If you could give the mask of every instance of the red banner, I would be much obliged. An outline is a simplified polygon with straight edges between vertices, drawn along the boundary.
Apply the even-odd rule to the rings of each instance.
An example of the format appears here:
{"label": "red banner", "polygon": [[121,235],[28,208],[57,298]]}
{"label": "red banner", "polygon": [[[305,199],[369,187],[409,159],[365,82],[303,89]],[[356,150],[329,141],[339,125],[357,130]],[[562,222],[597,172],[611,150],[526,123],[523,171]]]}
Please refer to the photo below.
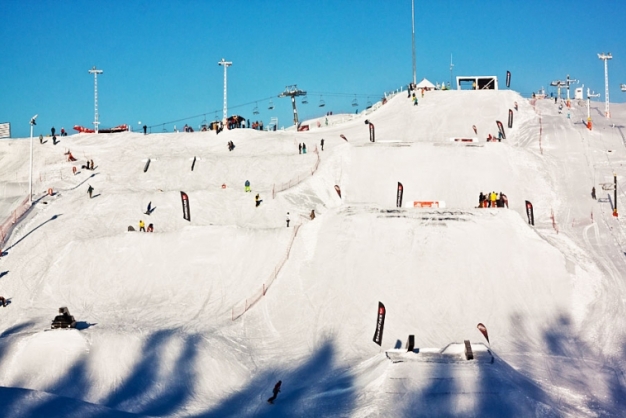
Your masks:
{"label": "red banner", "polygon": [[378,313],[377,317],[376,330],[373,339],[374,342],[380,346],[381,346],[382,342],[384,326],[385,317],[386,315],[386,311],[385,307],[382,302],[379,302],[378,307]]}
{"label": "red banner", "polygon": [[188,221],[190,221],[190,208],[188,195],[185,192],[181,191],[181,197],[183,212],[183,218]]}
{"label": "red banner", "polygon": [[487,330],[485,325],[481,323],[480,322],[477,326],[478,329],[483,335],[486,339],[489,344],[489,339]]}

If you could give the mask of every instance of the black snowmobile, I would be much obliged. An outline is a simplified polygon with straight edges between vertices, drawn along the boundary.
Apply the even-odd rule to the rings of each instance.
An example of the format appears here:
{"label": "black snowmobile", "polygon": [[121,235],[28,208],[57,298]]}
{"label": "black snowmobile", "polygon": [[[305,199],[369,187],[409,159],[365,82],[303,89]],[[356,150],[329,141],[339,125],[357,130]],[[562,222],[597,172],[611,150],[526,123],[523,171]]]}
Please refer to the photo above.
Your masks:
{"label": "black snowmobile", "polygon": [[76,323],[75,319],[72,315],[71,316],[67,307],[60,307],[59,310],[59,315],[56,316],[52,322],[51,327],[52,329],[67,328],[76,328]]}

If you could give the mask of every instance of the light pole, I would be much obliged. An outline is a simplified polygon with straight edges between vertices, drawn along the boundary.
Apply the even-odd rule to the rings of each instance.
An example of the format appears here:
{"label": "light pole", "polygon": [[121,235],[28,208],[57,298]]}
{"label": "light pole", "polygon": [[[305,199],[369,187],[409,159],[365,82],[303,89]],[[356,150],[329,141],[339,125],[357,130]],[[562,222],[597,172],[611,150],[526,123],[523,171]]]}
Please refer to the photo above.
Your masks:
{"label": "light pole", "polygon": [[223,119],[224,123],[226,123],[227,115],[227,67],[232,66],[232,62],[228,62],[224,60],[224,58],[222,58],[222,60],[218,62],[218,65],[220,65],[224,67],[224,83],[223,104]]}
{"label": "light pole", "polygon": [[415,86],[416,82],[416,62],[415,41],[415,32],[414,11],[414,0],[412,0],[412,49],[413,79],[413,83]]}
{"label": "light pole", "polygon": [[103,73],[103,70],[98,70],[95,65],[91,70],[88,71],[89,73],[94,74],[94,108],[95,114],[93,123],[95,128],[95,133],[98,134],[99,128],[98,130],[99,122],[98,106],[97,85],[97,75]]}
{"label": "light pole", "polygon": [[36,118],[39,116],[36,114],[31,118],[30,123],[30,165],[29,198],[29,202],[33,203],[32,202],[32,189],[33,167],[33,129],[36,124]]}
{"label": "light pole", "polygon": [[605,75],[605,117],[610,118],[609,100],[609,96],[608,73],[608,60],[612,59],[611,53],[606,54],[602,53],[603,54],[597,54],[598,58],[604,61]]}

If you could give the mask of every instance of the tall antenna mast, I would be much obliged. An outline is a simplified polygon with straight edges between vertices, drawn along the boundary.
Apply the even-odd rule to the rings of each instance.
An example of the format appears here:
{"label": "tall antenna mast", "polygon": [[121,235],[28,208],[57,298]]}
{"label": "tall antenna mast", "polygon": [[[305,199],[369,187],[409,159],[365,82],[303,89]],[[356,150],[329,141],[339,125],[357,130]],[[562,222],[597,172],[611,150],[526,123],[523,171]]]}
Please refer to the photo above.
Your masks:
{"label": "tall antenna mast", "polygon": [[452,76],[454,64],[452,62],[452,55],[451,53],[450,68],[450,88],[452,88],[452,84],[453,76]]}
{"label": "tall antenna mast", "polygon": [[89,73],[94,74],[94,120],[93,125],[94,123],[94,128],[96,135],[99,131],[99,120],[98,105],[97,82],[97,75],[103,73],[103,70],[98,70],[95,65],[91,70],[88,71]]}
{"label": "tall antenna mast", "polygon": [[413,84],[416,84],[416,61],[415,42],[415,22],[414,15],[415,17],[414,8],[414,0],[412,0],[412,53],[413,75]]}
{"label": "tall antenna mast", "polygon": [[222,57],[222,60],[218,62],[218,65],[220,65],[224,67],[224,83],[223,104],[223,120],[225,121],[227,118],[227,67],[232,66],[232,62],[229,62],[225,61]]}
{"label": "tall antenna mast", "polygon": [[612,59],[611,53],[606,54],[602,53],[603,54],[598,54],[598,58],[604,61],[605,77],[605,117],[610,119],[609,99],[609,95],[608,72],[608,60]]}

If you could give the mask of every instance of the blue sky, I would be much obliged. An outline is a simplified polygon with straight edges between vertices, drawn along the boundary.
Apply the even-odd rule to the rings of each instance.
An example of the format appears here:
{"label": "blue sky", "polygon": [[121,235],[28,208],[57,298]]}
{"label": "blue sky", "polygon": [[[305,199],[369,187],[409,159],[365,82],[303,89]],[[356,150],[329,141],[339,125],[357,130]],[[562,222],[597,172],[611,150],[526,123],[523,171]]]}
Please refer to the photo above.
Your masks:
{"label": "blue sky", "polygon": [[[222,57],[234,64],[228,71],[228,113],[267,123],[271,117],[278,117],[280,125],[291,126],[292,114],[289,99],[275,97],[292,83],[308,93],[309,103],[298,107],[301,119],[322,115],[329,111],[350,113],[382,98],[383,93],[406,85],[412,78],[411,25],[411,0],[370,0],[180,1],[140,0],[114,1],[4,0],[0,2],[0,122],[12,122],[12,137],[28,137],[30,116],[39,114],[36,134],[49,132],[51,126],[70,130],[74,124],[93,127],[93,76],[87,73],[94,65],[105,71],[98,79],[101,128],[127,123],[138,129],[139,120],[161,133],[163,123],[174,121],[180,129],[186,122],[195,127],[222,114],[223,90],[223,69],[216,64]],[[538,0],[428,1],[415,0],[417,79],[425,77],[434,82],[450,81],[450,54],[453,54],[454,75],[497,75],[503,88],[506,70],[513,72],[511,88],[526,95],[568,74],[598,92],[604,92],[604,68],[596,53],[611,52],[614,58],[609,62],[610,102],[625,102],[626,96],[618,87],[626,81],[626,31],[623,24],[626,13],[625,1],[542,1]],[[268,110],[269,98],[273,96],[274,110]],[[327,106],[318,107],[321,97]],[[359,107],[350,106],[356,97]],[[163,126],[170,131],[175,123]]]}

